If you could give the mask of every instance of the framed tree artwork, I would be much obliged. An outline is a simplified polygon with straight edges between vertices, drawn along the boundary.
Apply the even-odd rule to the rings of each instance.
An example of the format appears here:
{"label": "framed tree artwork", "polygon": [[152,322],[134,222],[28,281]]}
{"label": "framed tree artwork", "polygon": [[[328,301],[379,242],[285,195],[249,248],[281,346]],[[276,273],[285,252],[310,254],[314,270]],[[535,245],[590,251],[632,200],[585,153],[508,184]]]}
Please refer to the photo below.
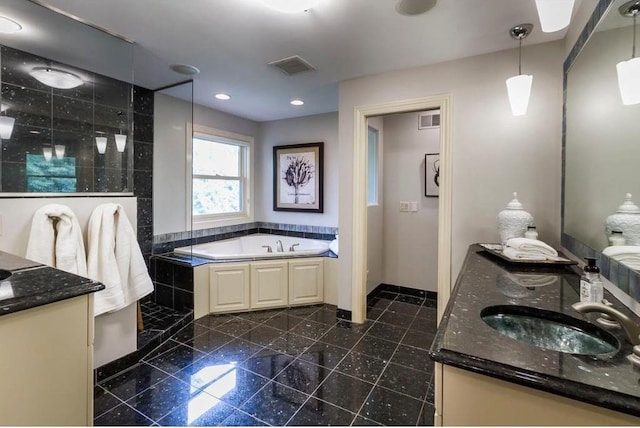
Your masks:
{"label": "framed tree artwork", "polygon": [[281,146],[273,147],[274,165],[273,208],[276,211],[290,211],[323,213],[323,142]]}
{"label": "framed tree artwork", "polygon": [[440,164],[440,153],[434,153],[430,154],[425,154],[425,197],[438,197],[439,195]]}

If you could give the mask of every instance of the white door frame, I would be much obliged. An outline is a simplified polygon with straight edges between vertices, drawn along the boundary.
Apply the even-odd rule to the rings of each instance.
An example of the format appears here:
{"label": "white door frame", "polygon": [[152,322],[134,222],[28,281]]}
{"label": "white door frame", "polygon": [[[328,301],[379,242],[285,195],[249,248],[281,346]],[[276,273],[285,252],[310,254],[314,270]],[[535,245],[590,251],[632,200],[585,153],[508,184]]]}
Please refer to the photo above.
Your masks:
{"label": "white door frame", "polygon": [[440,172],[438,234],[438,321],[440,319],[450,295],[451,283],[452,201],[452,95],[444,94],[407,100],[355,107],[354,111],[353,178],[352,227],[352,322],[363,323],[366,318],[366,302],[367,290],[366,286],[367,254],[367,118],[375,116],[438,109],[441,114],[440,151]]}

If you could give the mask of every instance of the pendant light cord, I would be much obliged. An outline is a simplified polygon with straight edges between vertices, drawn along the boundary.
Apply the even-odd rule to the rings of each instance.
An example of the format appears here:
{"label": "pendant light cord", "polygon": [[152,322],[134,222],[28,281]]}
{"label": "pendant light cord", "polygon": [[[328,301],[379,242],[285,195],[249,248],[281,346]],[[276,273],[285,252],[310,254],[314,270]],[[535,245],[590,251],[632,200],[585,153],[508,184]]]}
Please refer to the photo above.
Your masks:
{"label": "pendant light cord", "polygon": [[636,54],[636,23],[638,12],[637,12],[633,14],[633,35],[632,54],[632,59],[635,58]]}
{"label": "pendant light cord", "polygon": [[[522,38],[519,38],[519,63],[518,74],[521,75],[521,64],[522,42]],[[635,50],[635,47],[634,48]]]}

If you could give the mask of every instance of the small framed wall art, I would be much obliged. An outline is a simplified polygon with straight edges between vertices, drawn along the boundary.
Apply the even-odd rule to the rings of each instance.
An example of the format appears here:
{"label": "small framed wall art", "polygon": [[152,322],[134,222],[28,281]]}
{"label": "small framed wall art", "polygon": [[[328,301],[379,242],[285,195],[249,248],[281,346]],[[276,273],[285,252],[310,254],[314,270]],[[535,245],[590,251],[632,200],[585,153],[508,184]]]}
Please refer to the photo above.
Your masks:
{"label": "small framed wall art", "polygon": [[323,213],[323,142],[313,143],[278,146],[273,147],[274,176],[273,189],[273,211],[290,211]]}
{"label": "small framed wall art", "polygon": [[425,154],[425,197],[439,197],[439,185],[440,154],[438,153]]}

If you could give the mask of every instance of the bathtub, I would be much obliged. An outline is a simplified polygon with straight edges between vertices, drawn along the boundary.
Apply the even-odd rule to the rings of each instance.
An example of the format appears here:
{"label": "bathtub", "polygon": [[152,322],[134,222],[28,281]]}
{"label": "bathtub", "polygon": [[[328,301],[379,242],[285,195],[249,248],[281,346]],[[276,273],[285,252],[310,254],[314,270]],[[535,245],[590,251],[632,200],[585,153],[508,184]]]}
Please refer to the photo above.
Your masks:
{"label": "bathtub", "polygon": [[[330,241],[317,240],[268,234],[253,234],[236,238],[191,246],[177,248],[173,251],[178,254],[191,255],[215,260],[228,259],[279,258],[284,257],[321,255],[329,250]],[[277,252],[277,240],[282,241],[283,252]],[[290,248],[295,244],[299,244],[291,252]],[[272,252],[268,252],[267,246],[271,247]]]}

